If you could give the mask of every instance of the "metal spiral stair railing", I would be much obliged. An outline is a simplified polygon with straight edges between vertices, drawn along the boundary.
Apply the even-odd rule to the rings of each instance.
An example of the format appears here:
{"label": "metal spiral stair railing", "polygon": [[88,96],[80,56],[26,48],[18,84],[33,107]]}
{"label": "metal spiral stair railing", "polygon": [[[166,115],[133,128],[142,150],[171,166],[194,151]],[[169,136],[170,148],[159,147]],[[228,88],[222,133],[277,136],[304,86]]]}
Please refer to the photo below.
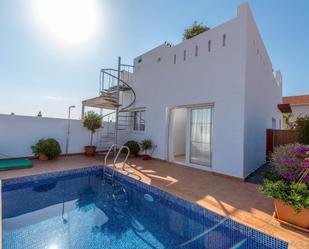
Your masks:
{"label": "metal spiral stair railing", "polygon": [[[120,58],[118,64],[118,70],[109,68],[107,69],[102,69],[100,72],[100,96],[104,98],[104,100],[110,103],[110,105],[116,110],[102,116],[104,121],[104,119],[112,120],[113,115],[115,116],[114,129],[108,129],[107,133],[99,135],[98,143],[98,147],[102,150],[107,149],[110,145],[118,142],[118,131],[124,130],[128,130],[130,121],[132,116],[128,109],[134,105],[136,98],[136,94],[133,88],[129,85],[131,74],[130,69],[133,69],[133,66],[129,65],[121,64]],[[126,103],[123,103],[120,98],[121,93],[125,92],[130,92],[131,96],[130,101]],[[126,98],[127,100],[130,98]],[[121,105],[125,104],[125,106]],[[122,115],[120,114],[125,113]]]}
{"label": "metal spiral stair railing", "polygon": [[[101,71],[102,75],[106,74],[107,75],[122,83],[123,85],[127,87],[125,90],[124,90],[123,86],[120,86],[119,84],[119,89],[118,91],[131,91],[133,95],[133,100],[126,106],[118,110],[119,112],[123,112],[134,104],[136,99],[136,94],[132,87],[127,83],[125,81],[109,72],[107,71],[113,71],[117,72],[119,70],[111,69],[102,69]],[[101,95],[105,96],[104,95],[104,91],[106,91],[107,90],[102,87],[100,91]],[[116,91],[118,90],[113,88],[115,87],[116,88],[118,86],[113,86],[109,88],[111,89],[110,90]],[[117,110],[113,112],[105,115],[103,117],[116,113]],[[104,76],[102,77],[100,77],[100,78],[104,80]],[[118,103],[120,102],[116,103],[120,106],[122,106]]]}

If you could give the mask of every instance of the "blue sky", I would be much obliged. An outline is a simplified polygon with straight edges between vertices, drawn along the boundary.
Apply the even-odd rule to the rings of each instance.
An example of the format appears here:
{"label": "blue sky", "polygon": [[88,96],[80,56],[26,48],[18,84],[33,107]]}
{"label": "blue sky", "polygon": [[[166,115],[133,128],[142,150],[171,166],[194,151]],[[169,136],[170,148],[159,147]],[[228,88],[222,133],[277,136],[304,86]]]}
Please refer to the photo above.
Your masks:
{"label": "blue sky", "polygon": [[[14,113],[24,115],[36,115],[40,110],[44,116],[63,117],[67,116],[67,107],[73,103],[78,107],[72,112],[75,118],[80,117],[80,104],[82,99],[97,96],[99,83],[99,68],[116,66],[117,56],[121,55],[125,63],[131,63],[133,58],[146,51],[166,41],[176,44],[180,42],[183,30],[195,21],[201,22],[211,27],[216,26],[236,16],[236,6],[244,1],[238,0],[195,1],[173,0],[95,0],[97,23],[95,30],[87,42],[71,45],[62,43],[54,38],[51,33],[42,26],[34,5],[35,0],[0,0],[0,113]],[[284,95],[290,95],[309,94],[309,1],[303,0],[294,1],[282,0],[257,0],[249,2],[266,47],[272,61],[274,69],[281,69],[284,79]]]}

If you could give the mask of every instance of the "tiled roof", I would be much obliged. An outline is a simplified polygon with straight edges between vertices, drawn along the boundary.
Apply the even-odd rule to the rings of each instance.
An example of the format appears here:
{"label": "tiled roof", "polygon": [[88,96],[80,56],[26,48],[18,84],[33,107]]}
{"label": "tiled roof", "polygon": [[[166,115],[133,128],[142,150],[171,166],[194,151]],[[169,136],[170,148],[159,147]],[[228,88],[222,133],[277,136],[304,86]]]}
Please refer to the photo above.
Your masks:
{"label": "tiled roof", "polygon": [[303,104],[309,104],[309,95],[301,95],[299,96],[287,96],[282,98],[283,103],[286,104],[298,105]]}

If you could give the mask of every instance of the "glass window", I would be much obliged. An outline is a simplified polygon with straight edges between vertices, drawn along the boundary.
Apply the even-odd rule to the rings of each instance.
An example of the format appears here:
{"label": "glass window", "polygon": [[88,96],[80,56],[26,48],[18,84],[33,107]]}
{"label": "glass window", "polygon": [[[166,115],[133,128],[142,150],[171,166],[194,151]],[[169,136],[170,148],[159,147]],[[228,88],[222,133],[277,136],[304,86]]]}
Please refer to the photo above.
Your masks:
{"label": "glass window", "polygon": [[174,54],[174,64],[176,64],[176,54]]}
{"label": "glass window", "polygon": [[183,59],[185,62],[186,58],[186,50],[184,50]]}
{"label": "glass window", "polygon": [[191,120],[190,151],[190,162],[196,164],[208,166],[211,166],[211,147],[212,125],[212,107],[208,108],[203,108],[191,109]]}
{"label": "glass window", "polygon": [[272,129],[276,129],[276,119],[274,118],[272,118]]}
{"label": "glass window", "polygon": [[141,110],[143,111],[134,111],[133,114],[133,130],[136,131],[145,131],[145,110]]}
{"label": "glass window", "polygon": [[223,47],[227,46],[226,45],[226,34],[223,34],[222,43]]}
{"label": "glass window", "polygon": [[208,52],[212,51],[211,50],[211,40],[209,40],[208,43]]}

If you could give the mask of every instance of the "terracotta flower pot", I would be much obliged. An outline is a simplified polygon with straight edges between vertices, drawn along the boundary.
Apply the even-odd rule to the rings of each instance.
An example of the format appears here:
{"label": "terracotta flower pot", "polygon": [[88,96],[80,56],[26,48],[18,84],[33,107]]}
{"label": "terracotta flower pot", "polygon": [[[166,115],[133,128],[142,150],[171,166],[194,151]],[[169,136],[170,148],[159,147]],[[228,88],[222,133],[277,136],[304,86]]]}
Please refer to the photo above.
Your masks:
{"label": "terracotta flower pot", "polygon": [[83,147],[85,148],[85,155],[91,157],[93,157],[95,154],[96,150],[96,146],[87,146]]}
{"label": "terracotta flower pot", "polygon": [[50,159],[44,154],[41,154],[41,153],[38,155],[38,159],[41,161],[46,161]]}
{"label": "terracotta flower pot", "polygon": [[309,209],[302,207],[300,213],[297,213],[293,207],[278,199],[275,199],[274,202],[276,215],[279,220],[285,221],[294,225],[298,226],[302,228],[309,229]]}
{"label": "terracotta flower pot", "polygon": [[152,158],[148,155],[143,155],[143,160],[150,160]]}

